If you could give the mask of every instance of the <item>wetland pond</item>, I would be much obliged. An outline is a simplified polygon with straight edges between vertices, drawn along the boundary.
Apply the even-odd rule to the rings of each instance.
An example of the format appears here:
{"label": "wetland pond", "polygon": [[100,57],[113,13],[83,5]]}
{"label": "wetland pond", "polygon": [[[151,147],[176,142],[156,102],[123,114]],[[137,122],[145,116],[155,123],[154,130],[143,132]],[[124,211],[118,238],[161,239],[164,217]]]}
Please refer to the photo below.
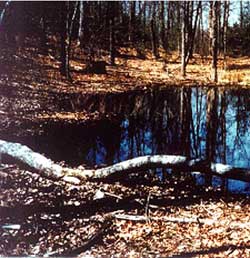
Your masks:
{"label": "wetland pond", "polygon": [[[170,88],[162,90],[142,91],[127,93],[90,95],[82,97],[79,105],[79,97],[77,108],[93,113],[98,112],[102,118],[94,122],[74,123],[50,122],[44,123],[39,133],[32,135],[23,135],[17,127],[17,133],[9,135],[8,130],[3,133],[3,138],[25,144],[55,161],[63,161],[68,165],[74,167],[83,164],[91,167],[101,165],[113,164],[125,160],[142,155],[165,154],[183,155],[192,158],[201,158],[238,167],[250,168],[250,90],[242,89],[223,89],[191,87],[193,88]],[[228,191],[250,194],[250,184],[234,180],[228,180]],[[62,105],[74,111],[75,105],[65,99]],[[216,188],[221,183],[219,178],[213,177],[213,184]],[[198,176],[196,184],[203,184],[203,176]]]}

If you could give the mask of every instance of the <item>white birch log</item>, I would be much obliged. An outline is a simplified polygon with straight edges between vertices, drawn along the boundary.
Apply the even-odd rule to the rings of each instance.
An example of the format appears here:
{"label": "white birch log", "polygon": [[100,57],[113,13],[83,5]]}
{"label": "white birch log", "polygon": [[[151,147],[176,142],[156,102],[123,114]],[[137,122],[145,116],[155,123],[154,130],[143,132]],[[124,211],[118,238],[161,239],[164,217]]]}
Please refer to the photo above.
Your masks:
{"label": "white birch log", "polygon": [[97,178],[101,178],[106,177],[112,174],[120,172],[130,171],[138,169],[148,168],[167,167],[174,167],[183,166],[185,165],[187,160],[186,157],[182,156],[168,155],[152,155],[154,156],[146,155],[148,156],[144,156],[138,157],[118,163],[104,168],[97,169],[89,173],[93,173],[91,177]]}
{"label": "white birch log", "polygon": [[162,155],[144,156],[135,158],[118,163],[104,168],[94,169],[82,169],[78,168],[74,169],[61,166],[40,154],[35,152],[28,147],[17,143],[13,143],[2,140],[0,140],[0,154],[6,154],[23,162],[39,172],[43,176],[56,180],[61,179],[74,184],[79,184],[81,180],[85,180],[89,178],[104,178],[116,173],[135,171],[152,168],[170,168],[179,169],[185,172],[193,172],[193,171],[202,173],[215,175],[227,178],[250,182],[250,169],[236,168],[225,164],[213,163],[202,160],[187,160],[187,158],[183,156],[169,155]]}
{"label": "white birch log", "polygon": [[213,175],[222,177],[230,179],[240,180],[241,181],[250,182],[250,169],[244,168],[239,168],[224,164],[220,163],[215,163],[204,160],[196,159],[198,160],[192,160],[188,161],[186,170],[191,172],[193,171],[202,173],[209,174],[209,173]]}
{"label": "white birch log", "polygon": [[33,151],[28,147],[20,144],[18,143],[13,143],[2,140],[0,140],[0,153],[9,155],[10,156],[26,164],[32,168],[42,172],[45,176],[56,179],[61,178],[64,176],[63,172],[63,168],[59,165],[55,164],[54,162],[40,154]]}
{"label": "white birch log", "polygon": [[5,5],[2,11],[1,10],[0,19],[0,28],[1,28],[5,14],[9,6],[11,1],[9,0],[10,1],[6,1]]}

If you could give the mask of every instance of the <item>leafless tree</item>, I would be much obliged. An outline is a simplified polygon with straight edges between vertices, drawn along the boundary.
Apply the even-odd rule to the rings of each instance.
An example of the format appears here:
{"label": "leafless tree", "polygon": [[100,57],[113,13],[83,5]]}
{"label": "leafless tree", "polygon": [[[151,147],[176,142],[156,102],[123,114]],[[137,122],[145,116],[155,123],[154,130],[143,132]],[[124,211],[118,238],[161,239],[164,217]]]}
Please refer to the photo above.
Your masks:
{"label": "leafless tree", "polygon": [[212,64],[211,75],[211,79],[213,82],[217,82],[218,80],[217,68],[218,50],[218,19],[217,15],[219,7],[219,1],[212,1],[212,3],[210,6],[212,9],[212,32],[211,30],[212,38]]}

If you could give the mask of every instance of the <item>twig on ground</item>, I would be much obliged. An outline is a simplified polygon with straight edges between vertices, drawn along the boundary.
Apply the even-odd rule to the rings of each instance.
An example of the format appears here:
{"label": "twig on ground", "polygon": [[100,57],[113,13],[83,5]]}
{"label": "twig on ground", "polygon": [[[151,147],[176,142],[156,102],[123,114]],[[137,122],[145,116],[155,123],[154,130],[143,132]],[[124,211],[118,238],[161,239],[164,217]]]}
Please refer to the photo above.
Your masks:
{"label": "twig on ground", "polygon": [[[111,216],[106,216],[106,217],[101,228],[88,239],[83,245],[72,250],[66,251],[58,255],[63,256],[73,256],[77,255],[86,251],[96,244],[101,241],[103,237],[106,233],[108,229],[112,226],[113,223],[112,218]],[[55,255],[54,253],[53,255]]]}
{"label": "twig on ground", "polygon": [[149,214],[150,210],[149,209],[149,205],[151,194],[151,192],[149,192],[146,203],[145,210],[145,215],[147,219],[147,222],[150,222],[150,218]]}

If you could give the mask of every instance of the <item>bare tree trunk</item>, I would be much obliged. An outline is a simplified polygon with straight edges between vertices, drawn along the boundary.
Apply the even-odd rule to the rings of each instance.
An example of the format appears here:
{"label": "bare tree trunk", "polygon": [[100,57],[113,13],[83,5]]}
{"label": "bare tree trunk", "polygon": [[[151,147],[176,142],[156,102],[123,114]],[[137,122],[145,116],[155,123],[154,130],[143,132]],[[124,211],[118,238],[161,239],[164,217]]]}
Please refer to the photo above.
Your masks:
{"label": "bare tree trunk", "polygon": [[133,42],[134,27],[135,17],[135,6],[136,8],[135,3],[136,3],[135,1],[131,1],[130,3],[129,18],[129,31],[128,38],[129,42]]}
{"label": "bare tree trunk", "polygon": [[[188,52],[186,56],[186,65],[187,65],[189,61],[193,56],[194,43],[197,27],[198,22],[198,18],[200,14],[202,1],[199,1],[197,7],[195,19],[194,24],[194,28],[192,29],[191,27],[190,33],[188,47]],[[191,25],[192,27],[192,24]]]}
{"label": "bare tree trunk", "polygon": [[61,24],[60,28],[61,44],[61,50],[60,57],[61,61],[60,68],[60,73],[68,78],[69,76],[69,57],[66,55],[68,54],[67,49],[67,37],[68,23],[67,19],[64,18],[67,17],[68,10],[67,6],[67,2],[61,2],[60,5],[60,14]]}
{"label": "bare tree trunk", "polygon": [[[69,53],[67,53],[69,60],[70,58],[71,47],[72,39],[73,28],[76,18],[77,11],[78,9],[79,3],[80,2],[76,1],[74,7],[72,17],[68,20],[70,21],[68,27],[68,43],[67,52]],[[70,77],[70,73],[68,71],[69,75],[68,77]],[[70,68],[69,66],[68,70]]]}
{"label": "bare tree trunk", "polygon": [[203,18],[202,2],[201,5],[199,15],[198,26],[198,30],[197,43],[196,45],[198,52],[201,55],[202,59],[205,52],[204,35],[203,23],[203,19],[202,16]]}
{"label": "bare tree trunk", "polygon": [[181,20],[182,18],[181,27],[181,75],[184,77],[186,74],[186,64],[185,60],[186,56],[186,24],[186,11],[187,3],[183,1],[182,4],[182,11]]}
{"label": "bare tree trunk", "polygon": [[80,10],[79,19],[79,25],[78,34],[78,38],[80,45],[81,49],[83,47],[84,33],[83,19],[84,17],[84,2],[85,1],[81,0],[79,4],[79,12]]}
{"label": "bare tree trunk", "polygon": [[62,75],[66,76],[67,80],[71,80],[70,69],[70,54],[71,48],[72,34],[74,22],[76,18],[76,15],[78,6],[78,2],[75,3],[73,13],[71,18],[69,10],[70,6],[68,1],[66,2],[62,2],[61,5],[61,56],[61,64],[60,71]]}
{"label": "bare tree trunk", "polygon": [[165,51],[167,52],[169,49],[169,43],[170,39],[169,38],[171,34],[171,26],[170,19],[171,15],[170,11],[171,13],[171,7],[172,9],[171,1],[168,1],[167,8],[167,25],[165,39]]}
{"label": "bare tree trunk", "polygon": [[[177,10],[176,9],[177,15],[176,13],[177,17],[178,31],[178,36],[177,43],[179,56],[181,56],[182,52],[182,24],[183,26],[182,21],[182,4],[186,5],[184,3],[180,1],[181,2],[177,1],[179,2],[176,2]],[[175,40],[175,35],[174,38]]]}
{"label": "bare tree trunk", "polygon": [[110,23],[109,30],[110,34],[109,36],[110,52],[110,63],[111,65],[115,65],[115,48],[114,44],[115,44],[114,32],[114,28],[115,12],[115,2],[111,2],[109,7],[110,11]]}
{"label": "bare tree trunk", "polygon": [[212,64],[211,75],[211,79],[213,82],[217,82],[218,80],[217,68],[218,50],[218,23],[217,14],[219,5],[219,1],[213,1],[212,4]]}
{"label": "bare tree trunk", "polygon": [[194,5],[194,1],[187,1],[186,12],[186,29],[186,55],[185,59],[187,57],[190,46],[191,40],[193,29],[193,13]]}
{"label": "bare tree trunk", "polygon": [[151,18],[150,24],[151,30],[151,39],[152,51],[155,58],[159,58],[158,47],[157,48],[156,35],[155,26],[155,22],[154,18]]}
{"label": "bare tree trunk", "polygon": [[223,29],[221,23],[221,2],[222,1],[218,0],[217,13],[216,18],[217,16],[217,47],[218,55],[221,54],[222,47],[223,41]]}
{"label": "bare tree trunk", "polygon": [[160,44],[163,49],[166,50],[166,46],[165,31],[165,1],[161,1],[160,4]]}
{"label": "bare tree trunk", "polygon": [[143,11],[143,43],[145,48],[146,46],[146,31],[147,33],[146,28],[146,16],[147,4],[149,4],[145,1],[144,0]]}
{"label": "bare tree trunk", "polygon": [[208,28],[209,32],[209,55],[213,56],[212,55],[212,46],[213,30],[213,1],[210,1],[209,4],[210,5],[209,10],[209,19],[208,17],[209,21],[208,20],[209,24],[209,30]]}
{"label": "bare tree trunk", "polygon": [[223,56],[224,70],[226,70],[226,63],[227,47],[227,30],[228,26],[229,10],[229,1],[225,1],[224,4],[224,9],[223,26]]}
{"label": "bare tree trunk", "polygon": [[159,58],[158,45],[156,30],[155,18],[156,16],[156,3],[154,2],[150,3],[153,4],[153,9],[151,18],[150,22],[151,34],[151,39],[152,51],[155,58]]}
{"label": "bare tree trunk", "polygon": [[243,0],[240,0],[240,28],[242,31],[243,27]]}

